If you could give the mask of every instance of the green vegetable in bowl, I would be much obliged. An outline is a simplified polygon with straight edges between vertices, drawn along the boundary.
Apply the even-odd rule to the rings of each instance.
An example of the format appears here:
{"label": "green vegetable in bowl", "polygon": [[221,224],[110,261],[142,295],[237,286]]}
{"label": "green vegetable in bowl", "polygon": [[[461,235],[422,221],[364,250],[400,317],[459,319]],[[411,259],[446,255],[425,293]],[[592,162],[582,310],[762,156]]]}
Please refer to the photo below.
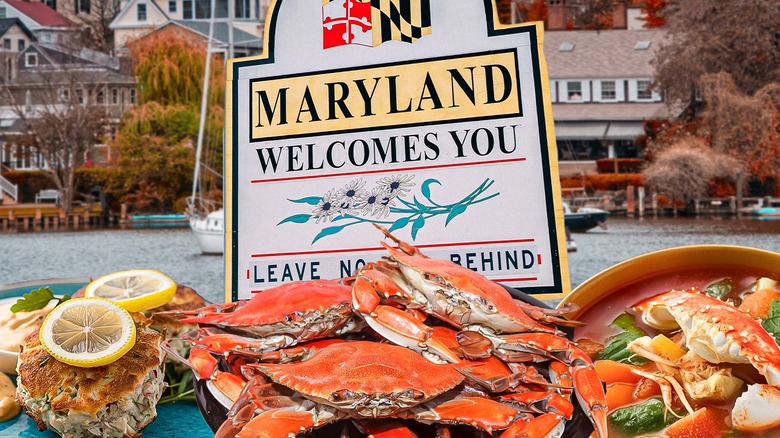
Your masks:
{"label": "green vegetable in bowl", "polygon": [[617,429],[630,436],[636,436],[640,434],[658,431],[673,423],[677,418],[673,415],[667,412],[666,408],[663,402],[657,398],[650,398],[644,402],[618,409],[611,413],[608,418],[611,424]]}
{"label": "green vegetable in bowl", "polygon": [[627,313],[623,313],[614,320],[611,325],[621,328],[623,331],[607,339],[607,344],[603,350],[597,354],[597,360],[610,360],[637,365],[641,365],[648,362],[645,358],[638,356],[627,348],[628,343],[640,337],[647,336],[646,332],[637,326],[634,317]]}

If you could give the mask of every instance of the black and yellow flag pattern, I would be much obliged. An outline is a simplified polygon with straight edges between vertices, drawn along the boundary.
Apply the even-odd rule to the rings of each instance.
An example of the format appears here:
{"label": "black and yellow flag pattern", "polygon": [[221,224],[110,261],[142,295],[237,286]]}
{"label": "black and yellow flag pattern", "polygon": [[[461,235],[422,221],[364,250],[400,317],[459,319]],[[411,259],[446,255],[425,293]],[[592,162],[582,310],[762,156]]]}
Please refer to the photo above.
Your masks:
{"label": "black and yellow flag pattern", "polygon": [[431,33],[430,0],[371,0],[373,30],[372,28],[373,45],[377,46],[385,41],[396,40],[411,43],[422,37]]}

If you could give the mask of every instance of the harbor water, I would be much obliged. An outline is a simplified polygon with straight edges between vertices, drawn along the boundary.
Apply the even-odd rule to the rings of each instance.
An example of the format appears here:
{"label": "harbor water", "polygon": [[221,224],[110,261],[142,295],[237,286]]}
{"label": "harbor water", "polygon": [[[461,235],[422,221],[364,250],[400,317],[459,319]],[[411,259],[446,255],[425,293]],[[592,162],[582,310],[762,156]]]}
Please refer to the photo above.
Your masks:
{"label": "harbor water", "polygon": [[[149,228],[145,229],[106,229],[75,231],[39,232],[21,232],[0,234],[0,285],[33,280],[60,278],[95,278],[114,271],[139,268],[154,268],[163,271],[179,283],[192,287],[209,301],[220,302],[225,299],[224,290],[225,269],[222,256],[201,255],[196,242],[188,228]],[[635,256],[661,249],[678,246],[700,244],[723,244],[749,246],[780,252],[780,220],[761,220],[752,217],[736,218],[633,218],[613,217],[608,220],[606,229],[597,228],[586,233],[572,234],[578,250],[569,253],[569,268],[572,288],[608,267]]]}

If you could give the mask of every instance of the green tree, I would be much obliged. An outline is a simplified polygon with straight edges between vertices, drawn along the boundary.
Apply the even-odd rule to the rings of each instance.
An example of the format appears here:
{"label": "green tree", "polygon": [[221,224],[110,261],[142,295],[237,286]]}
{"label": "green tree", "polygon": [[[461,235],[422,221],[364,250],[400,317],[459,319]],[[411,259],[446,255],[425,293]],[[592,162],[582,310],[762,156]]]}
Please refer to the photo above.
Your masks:
{"label": "green tree", "polygon": [[[204,40],[166,29],[164,29],[138,39],[128,45],[133,63],[134,73],[137,77],[143,102],[153,101],[164,105],[175,104],[190,105],[196,107],[200,105],[205,69],[206,44]],[[209,93],[213,103],[224,101],[225,78],[223,61],[219,55],[214,54]]]}
{"label": "green tree", "polygon": [[173,209],[175,201],[186,195],[191,187],[194,162],[194,153],[193,140],[197,134],[198,126],[198,115],[191,109],[183,105],[173,105],[163,106],[155,102],[149,102],[129,112],[125,118],[113,145],[118,151],[114,171],[111,175],[107,191],[111,196],[139,211],[169,211]]}

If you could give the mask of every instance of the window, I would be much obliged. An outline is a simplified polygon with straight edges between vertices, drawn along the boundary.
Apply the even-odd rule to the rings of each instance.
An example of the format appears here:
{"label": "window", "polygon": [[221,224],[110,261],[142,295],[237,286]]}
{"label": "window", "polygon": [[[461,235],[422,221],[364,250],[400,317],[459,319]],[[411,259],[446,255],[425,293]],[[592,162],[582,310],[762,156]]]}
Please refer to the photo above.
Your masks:
{"label": "window", "polygon": [[18,51],[21,52],[25,49],[26,45],[26,43],[24,39],[19,39],[18,42]]}
{"label": "window", "polygon": [[184,0],[183,5],[183,10],[182,15],[183,19],[193,19],[193,4],[192,0]]}
{"label": "window", "polygon": [[582,101],[582,82],[567,82],[567,101]]}
{"label": "window", "polygon": [[74,1],[75,9],[75,13],[77,14],[82,13],[89,14],[91,11],[91,6],[90,1],[92,0],[76,0]]}
{"label": "window", "polygon": [[136,102],[136,90],[133,88],[129,90],[129,103],[131,104],[135,104]]}
{"label": "window", "polygon": [[7,18],[7,12],[6,7],[0,7],[0,18]]}
{"label": "window", "polygon": [[84,98],[84,91],[81,89],[76,89],[76,95],[77,101],[79,104],[83,104],[85,103]]}
{"label": "window", "polygon": [[69,101],[70,99],[70,91],[69,89],[64,87],[60,87],[59,92],[59,100],[62,101]]}
{"label": "window", "polygon": [[119,92],[118,88],[112,88],[111,91],[111,102],[113,105],[117,105],[119,102]]}
{"label": "window", "polygon": [[146,21],[147,19],[147,5],[144,3],[141,3],[137,4],[137,20],[140,21]]}
{"label": "window", "polygon": [[32,94],[30,90],[29,89],[25,91],[25,105],[24,103],[25,108],[25,112],[27,112],[31,111],[32,107]]}
{"label": "window", "polygon": [[169,0],[168,3],[168,9],[170,13],[176,13],[177,11],[177,0]]}
{"label": "window", "polygon": [[57,5],[56,0],[45,0],[44,3],[52,9],[56,11],[57,9]]}
{"label": "window", "polygon": [[637,98],[640,100],[648,100],[652,99],[652,91],[650,88],[650,80],[637,80]]}
{"label": "window", "polygon": [[25,56],[25,65],[28,67],[34,67],[38,65],[38,60],[37,53],[26,53]]}
{"label": "window", "polygon": [[564,52],[568,52],[573,51],[575,47],[575,43],[569,42],[563,42],[559,47],[559,51]]}
{"label": "window", "polygon": [[14,79],[14,73],[13,62],[11,57],[7,57],[6,60],[6,81],[10,81]]}
{"label": "window", "polygon": [[616,100],[616,86],[615,81],[601,81],[601,100]]}
{"label": "window", "polygon": [[651,41],[639,41],[635,44],[634,49],[637,50],[648,50],[651,44]]}
{"label": "window", "polygon": [[104,89],[103,91],[102,89],[97,92],[96,101],[97,104],[101,105],[105,104],[105,96]]}
{"label": "window", "polygon": [[3,49],[6,50],[11,50],[11,39],[9,38],[4,38],[3,41]]}

